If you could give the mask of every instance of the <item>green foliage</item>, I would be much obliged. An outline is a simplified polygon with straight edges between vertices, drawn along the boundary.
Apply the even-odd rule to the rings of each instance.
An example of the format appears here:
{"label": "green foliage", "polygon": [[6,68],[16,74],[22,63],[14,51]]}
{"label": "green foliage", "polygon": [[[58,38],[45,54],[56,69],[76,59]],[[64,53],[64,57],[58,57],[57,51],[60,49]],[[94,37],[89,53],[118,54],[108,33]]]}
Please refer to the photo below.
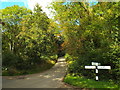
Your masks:
{"label": "green foliage", "polygon": [[[29,68],[26,70],[24,66],[21,70],[22,65],[19,66],[19,70],[17,67],[17,69],[12,67],[13,68],[8,68],[8,70],[3,70],[2,76],[3,75],[4,76],[8,76],[21,75],[31,74],[35,73],[39,73],[49,69],[55,64],[55,61],[51,60],[50,60],[46,62],[41,64],[35,65],[34,66],[30,65],[31,68]],[[24,61],[23,64],[25,64]]]}
{"label": "green foliage", "polygon": [[[3,40],[2,44],[3,54],[3,67],[7,67],[8,69],[8,73],[12,73],[9,75],[16,75],[17,72],[18,74],[20,73],[16,71],[19,70],[25,70],[25,72],[22,74],[29,73],[26,71],[32,69],[31,70],[39,65],[46,63],[49,60],[54,59],[54,62],[57,58],[57,52],[58,44],[56,43],[57,39],[54,34],[55,30],[53,30],[55,26],[51,24],[52,20],[51,20],[47,17],[46,13],[42,11],[41,7],[37,4],[35,7],[33,12],[30,10],[26,8],[17,6],[17,5],[9,7],[6,8],[1,10],[2,14],[2,19],[5,24],[3,27]],[[6,70],[5,72],[7,73]]]}
{"label": "green foliage", "polygon": [[118,85],[114,84],[114,82],[112,81],[107,82],[103,81],[97,81],[89,79],[87,79],[84,77],[83,76],[79,77],[80,76],[67,75],[64,80],[64,82],[68,83],[74,86],[77,86],[81,88],[110,88],[118,90],[116,89],[118,89]]}
{"label": "green foliage", "polygon": [[19,57],[15,56],[12,52],[7,52],[3,53],[2,59],[3,58],[2,62],[3,66],[11,66],[12,63],[12,66],[16,65],[18,58]]}
{"label": "green foliage", "polygon": [[[94,70],[85,70],[84,67],[86,65],[91,65],[91,62],[98,62],[102,64],[100,65],[107,65],[112,67],[112,69],[110,70],[103,70],[99,72],[100,76],[101,76],[101,80],[106,80],[111,79],[118,83],[119,83],[120,75],[120,69],[119,71],[120,65],[120,47],[119,49],[120,41],[119,37],[120,37],[119,31],[120,33],[119,26],[119,19],[120,15],[119,11],[120,7],[120,2],[111,2],[113,3],[105,2],[100,2],[96,5],[92,6],[90,6],[86,3],[82,2],[72,2],[64,6],[62,2],[54,2],[52,7],[55,11],[55,19],[60,23],[59,26],[61,28],[64,39],[65,37],[63,47],[66,51],[66,56],[65,56],[68,61],[69,65],[68,71],[70,72],[68,73],[73,73],[79,75],[83,75],[87,77],[88,78],[92,78],[96,75],[94,75]],[[105,74],[105,75],[103,74],[104,72]]]}

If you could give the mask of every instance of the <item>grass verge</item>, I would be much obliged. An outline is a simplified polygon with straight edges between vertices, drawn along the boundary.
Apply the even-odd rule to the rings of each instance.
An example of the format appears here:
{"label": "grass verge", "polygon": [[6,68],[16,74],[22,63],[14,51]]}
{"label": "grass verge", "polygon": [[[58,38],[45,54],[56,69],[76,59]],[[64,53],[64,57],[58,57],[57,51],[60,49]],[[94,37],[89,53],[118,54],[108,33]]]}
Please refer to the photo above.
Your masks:
{"label": "grass verge", "polygon": [[14,68],[10,69],[11,70],[6,70],[2,71],[2,76],[12,76],[25,75],[30,74],[39,73],[47,70],[54,66],[56,62],[52,60],[48,60],[48,61],[41,64],[36,65],[33,69],[25,70],[18,70]]}
{"label": "grass verge", "polygon": [[78,76],[74,76],[67,74],[69,75],[66,75],[65,79],[64,77],[64,82],[69,84],[75,86],[82,88],[113,88],[117,90],[118,90],[118,85],[114,84],[112,81],[108,82],[102,81],[97,81],[90,79],[86,79],[85,77],[81,76],[82,77]]}

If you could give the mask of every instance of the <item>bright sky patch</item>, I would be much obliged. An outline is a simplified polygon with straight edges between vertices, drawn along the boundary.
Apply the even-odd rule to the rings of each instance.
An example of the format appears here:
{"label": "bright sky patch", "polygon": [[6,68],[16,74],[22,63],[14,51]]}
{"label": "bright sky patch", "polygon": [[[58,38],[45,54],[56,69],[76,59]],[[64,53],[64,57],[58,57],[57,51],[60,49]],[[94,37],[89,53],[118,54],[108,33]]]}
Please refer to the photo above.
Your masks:
{"label": "bright sky patch", "polygon": [[0,9],[3,9],[7,7],[14,6],[12,5],[25,6],[27,8],[29,8],[28,3],[28,1],[26,0],[0,0]]}
{"label": "bright sky patch", "polygon": [[0,3],[3,5],[0,7],[0,9],[5,9],[3,8],[9,7],[14,5],[25,6],[24,2],[4,2]]}

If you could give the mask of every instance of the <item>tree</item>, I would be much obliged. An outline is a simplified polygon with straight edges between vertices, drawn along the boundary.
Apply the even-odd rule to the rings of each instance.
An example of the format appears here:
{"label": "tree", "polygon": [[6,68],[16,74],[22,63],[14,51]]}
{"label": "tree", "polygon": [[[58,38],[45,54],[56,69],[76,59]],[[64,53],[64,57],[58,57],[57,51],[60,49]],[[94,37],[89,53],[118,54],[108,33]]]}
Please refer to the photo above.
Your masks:
{"label": "tree", "polygon": [[[64,48],[66,48],[67,55],[66,56],[70,61],[71,59],[73,63],[69,66],[69,72],[73,73],[90,77],[94,77],[94,75],[90,72],[88,72],[84,70],[84,66],[87,65],[91,64],[91,61],[94,61],[102,63],[102,65],[108,65],[112,66],[111,74],[110,76],[110,72],[106,71],[102,71],[105,73],[109,73],[105,75],[107,76],[105,77],[109,77],[115,80],[118,76],[119,70],[118,70],[120,66],[118,64],[120,55],[119,57],[118,53],[119,54],[120,47],[119,49],[119,25],[118,21],[120,13],[119,15],[118,11],[120,2],[115,2],[111,3],[107,2],[100,2],[96,5],[92,6],[89,5],[89,3],[79,2],[71,2],[65,5],[64,6],[63,2],[54,2],[52,7],[55,11],[56,15],[55,14],[55,18],[59,23],[59,25],[63,31],[64,32],[62,32],[65,39],[64,42]],[[103,75],[104,78],[105,76],[101,73],[99,74]]]}
{"label": "tree", "polygon": [[17,38],[17,36],[20,32],[21,31],[20,28],[20,23],[22,20],[23,16],[30,14],[31,14],[31,10],[29,10],[23,7],[20,7],[16,5],[13,5],[15,6],[4,8],[6,9],[2,9],[2,19],[5,24],[3,27],[3,51],[12,51],[10,52],[16,53],[18,48],[17,47],[18,43],[17,45],[19,38]]}
{"label": "tree", "polygon": [[[55,49],[57,49],[57,45],[55,41],[54,32],[53,33],[51,29],[50,31],[50,20],[45,13],[45,12],[42,11],[41,7],[37,4],[35,7],[33,13],[32,11],[22,7],[16,6],[8,7],[2,10],[3,14],[3,20],[5,23],[3,34],[3,66],[8,68],[11,69],[15,68],[18,70],[26,70],[31,69],[47,62],[47,60],[54,59],[58,58],[57,57],[57,53]],[[6,43],[7,42],[9,43]]]}

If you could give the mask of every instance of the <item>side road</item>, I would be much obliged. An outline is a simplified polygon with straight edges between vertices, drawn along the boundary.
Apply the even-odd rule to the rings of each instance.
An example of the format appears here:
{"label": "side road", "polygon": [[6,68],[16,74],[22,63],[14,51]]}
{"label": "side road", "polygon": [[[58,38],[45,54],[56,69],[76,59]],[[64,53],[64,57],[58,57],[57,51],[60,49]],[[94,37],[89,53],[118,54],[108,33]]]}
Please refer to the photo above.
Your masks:
{"label": "side road", "polygon": [[44,72],[35,74],[20,76],[3,76],[2,79],[2,88],[59,88],[64,87],[64,83],[62,81],[66,73],[67,67],[66,63],[64,58],[60,57],[62,58],[59,58],[57,63],[50,69]]}

